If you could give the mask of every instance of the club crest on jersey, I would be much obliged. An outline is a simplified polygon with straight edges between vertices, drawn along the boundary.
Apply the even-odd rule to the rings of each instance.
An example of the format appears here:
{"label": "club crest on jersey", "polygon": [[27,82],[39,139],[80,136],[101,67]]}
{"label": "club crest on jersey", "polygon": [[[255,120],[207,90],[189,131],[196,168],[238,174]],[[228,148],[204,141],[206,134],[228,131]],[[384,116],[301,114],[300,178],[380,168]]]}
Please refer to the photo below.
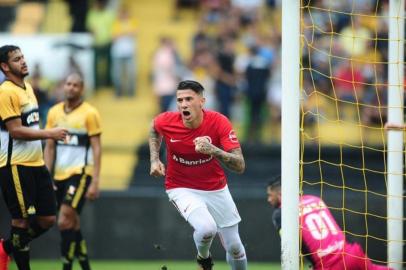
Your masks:
{"label": "club crest on jersey", "polygon": [[65,144],[70,145],[78,145],[79,143],[79,139],[77,135],[67,135],[65,139]]}
{"label": "club crest on jersey", "polygon": [[74,195],[75,193],[76,187],[72,185],[70,185],[68,189],[68,192],[67,193],[71,195]]}
{"label": "club crest on jersey", "polygon": [[202,136],[202,138],[207,139],[209,143],[212,143],[212,140],[210,136]]}
{"label": "club crest on jersey", "polygon": [[28,207],[27,211],[28,215],[35,215],[36,213],[36,208],[32,205]]}
{"label": "club crest on jersey", "polygon": [[231,130],[229,134],[229,138],[231,142],[236,143],[238,143],[238,140],[234,130]]}
{"label": "club crest on jersey", "polygon": [[30,125],[32,123],[38,123],[39,121],[39,113],[35,111],[33,112],[31,112],[27,117],[27,124]]}

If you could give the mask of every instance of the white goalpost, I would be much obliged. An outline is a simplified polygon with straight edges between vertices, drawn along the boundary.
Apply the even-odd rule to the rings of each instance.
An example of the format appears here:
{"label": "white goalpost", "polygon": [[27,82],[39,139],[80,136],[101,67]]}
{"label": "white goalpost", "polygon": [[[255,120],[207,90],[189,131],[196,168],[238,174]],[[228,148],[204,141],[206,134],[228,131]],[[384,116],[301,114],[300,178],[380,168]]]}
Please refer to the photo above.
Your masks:
{"label": "white goalpost", "polygon": [[[403,131],[399,131],[389,130],[387,137],[387,161],[388,165],[387,170],[388,179],[387,218],[387,235],[388,245],[387,249],[388,265],[394,269],[398,270],[402,269],[403,253]],[[389,5],[389,40],[388,81],[388,122],[403,125],[404,122],[403,117],[404,59],[404,16],[405,0],[390,0]]]}
{"label": "white goalpost", "polygon": [[300,139],[299,135],[300,99],[300,7],[300,0],[291,0],[287,1],[282,1],[282,126],[281,135],[282,141],[281,145],[282,165],[281,172],[282,186],[281,190],[283,203],[281,223],[282,223],[281,233],[282,267],[283,270],[299,269],[299,212],[298,208],[299,202],[299,153]]}

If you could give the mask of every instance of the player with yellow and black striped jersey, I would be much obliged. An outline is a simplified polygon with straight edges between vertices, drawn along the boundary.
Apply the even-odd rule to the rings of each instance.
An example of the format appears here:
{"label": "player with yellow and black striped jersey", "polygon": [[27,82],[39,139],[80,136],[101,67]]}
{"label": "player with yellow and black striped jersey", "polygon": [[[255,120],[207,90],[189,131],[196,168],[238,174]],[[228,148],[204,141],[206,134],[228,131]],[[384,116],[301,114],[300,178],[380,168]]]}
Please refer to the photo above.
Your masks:
{"label": "player with yellow and black striped jersey", "polygon": [[75,73],[68,76],[64,84],[65,101],[57,104],[50,109],[48,113],[46,128],[63,127],[68,129],[69,135],[65,141],[47,140],[45,151],[45,162],[47,167],[53,170],[59,211],[58,226],[61,233],[61,250],[63,261],[63,270],[71,270],[73,261],[76,255],[83,270],[90,270],[86,246],[80,230],[80,214],[86,198],[95,199],[99,192],[99,179],[101,155],[100,137],[101,133],[100,118],[98,111],[82,99],[84,85],[82,77]]}
{"label": "player with yellow and black striped jersey", "polygon": [[8,269],[8,255],[13,255],[19,270],[29,270],[29,242],[48,230],[56,222],[56,203],[50,175],[44,164],[41,143],[40,139],[64,140],[67,134],[67,130],[61,127],[48,130],[39,130],[39,122],[38,105],[32,87],[23,80],[28,74],[28,69],[23,55],[19,47],[12,45],[0,46],[0,69],[7,78],[0,86],[0,186],[5,202],[12,217],[11,226],[11,232],[9,238],[4,241],[0,239],[0,270]]}

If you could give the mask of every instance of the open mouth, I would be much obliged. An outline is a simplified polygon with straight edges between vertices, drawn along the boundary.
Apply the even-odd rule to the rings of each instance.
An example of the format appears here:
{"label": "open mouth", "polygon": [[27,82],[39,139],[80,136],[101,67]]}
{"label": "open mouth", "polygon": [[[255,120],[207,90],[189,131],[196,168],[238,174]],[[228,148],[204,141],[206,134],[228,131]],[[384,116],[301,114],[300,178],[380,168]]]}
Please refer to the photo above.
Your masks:
{"label": "open mouth", "polygon": [[187,116],[186,117],[191,115],[192,114],[188,111],[182,111],[183,116]]}

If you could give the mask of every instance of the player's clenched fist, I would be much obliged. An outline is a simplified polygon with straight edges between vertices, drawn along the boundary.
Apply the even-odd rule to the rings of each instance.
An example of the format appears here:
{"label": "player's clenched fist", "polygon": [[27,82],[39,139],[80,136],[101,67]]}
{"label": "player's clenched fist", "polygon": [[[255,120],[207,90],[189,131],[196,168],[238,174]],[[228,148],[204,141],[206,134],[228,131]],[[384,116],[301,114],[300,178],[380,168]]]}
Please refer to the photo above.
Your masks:
{"label": "player's clenched fist", "polygon": [[209,138],[205,136],[201,137],[196,137],[193,142],[194,142],[195,146],[195,151],[199,153],[211,155],[209,154],[212,154],[213,146],[210,142]]}
{"label": "player's clenched fist", "polygon": [[150,175],[156,177],[165,176],[165,165],[160,161],[153,161],[155,162],[151,162]]}

